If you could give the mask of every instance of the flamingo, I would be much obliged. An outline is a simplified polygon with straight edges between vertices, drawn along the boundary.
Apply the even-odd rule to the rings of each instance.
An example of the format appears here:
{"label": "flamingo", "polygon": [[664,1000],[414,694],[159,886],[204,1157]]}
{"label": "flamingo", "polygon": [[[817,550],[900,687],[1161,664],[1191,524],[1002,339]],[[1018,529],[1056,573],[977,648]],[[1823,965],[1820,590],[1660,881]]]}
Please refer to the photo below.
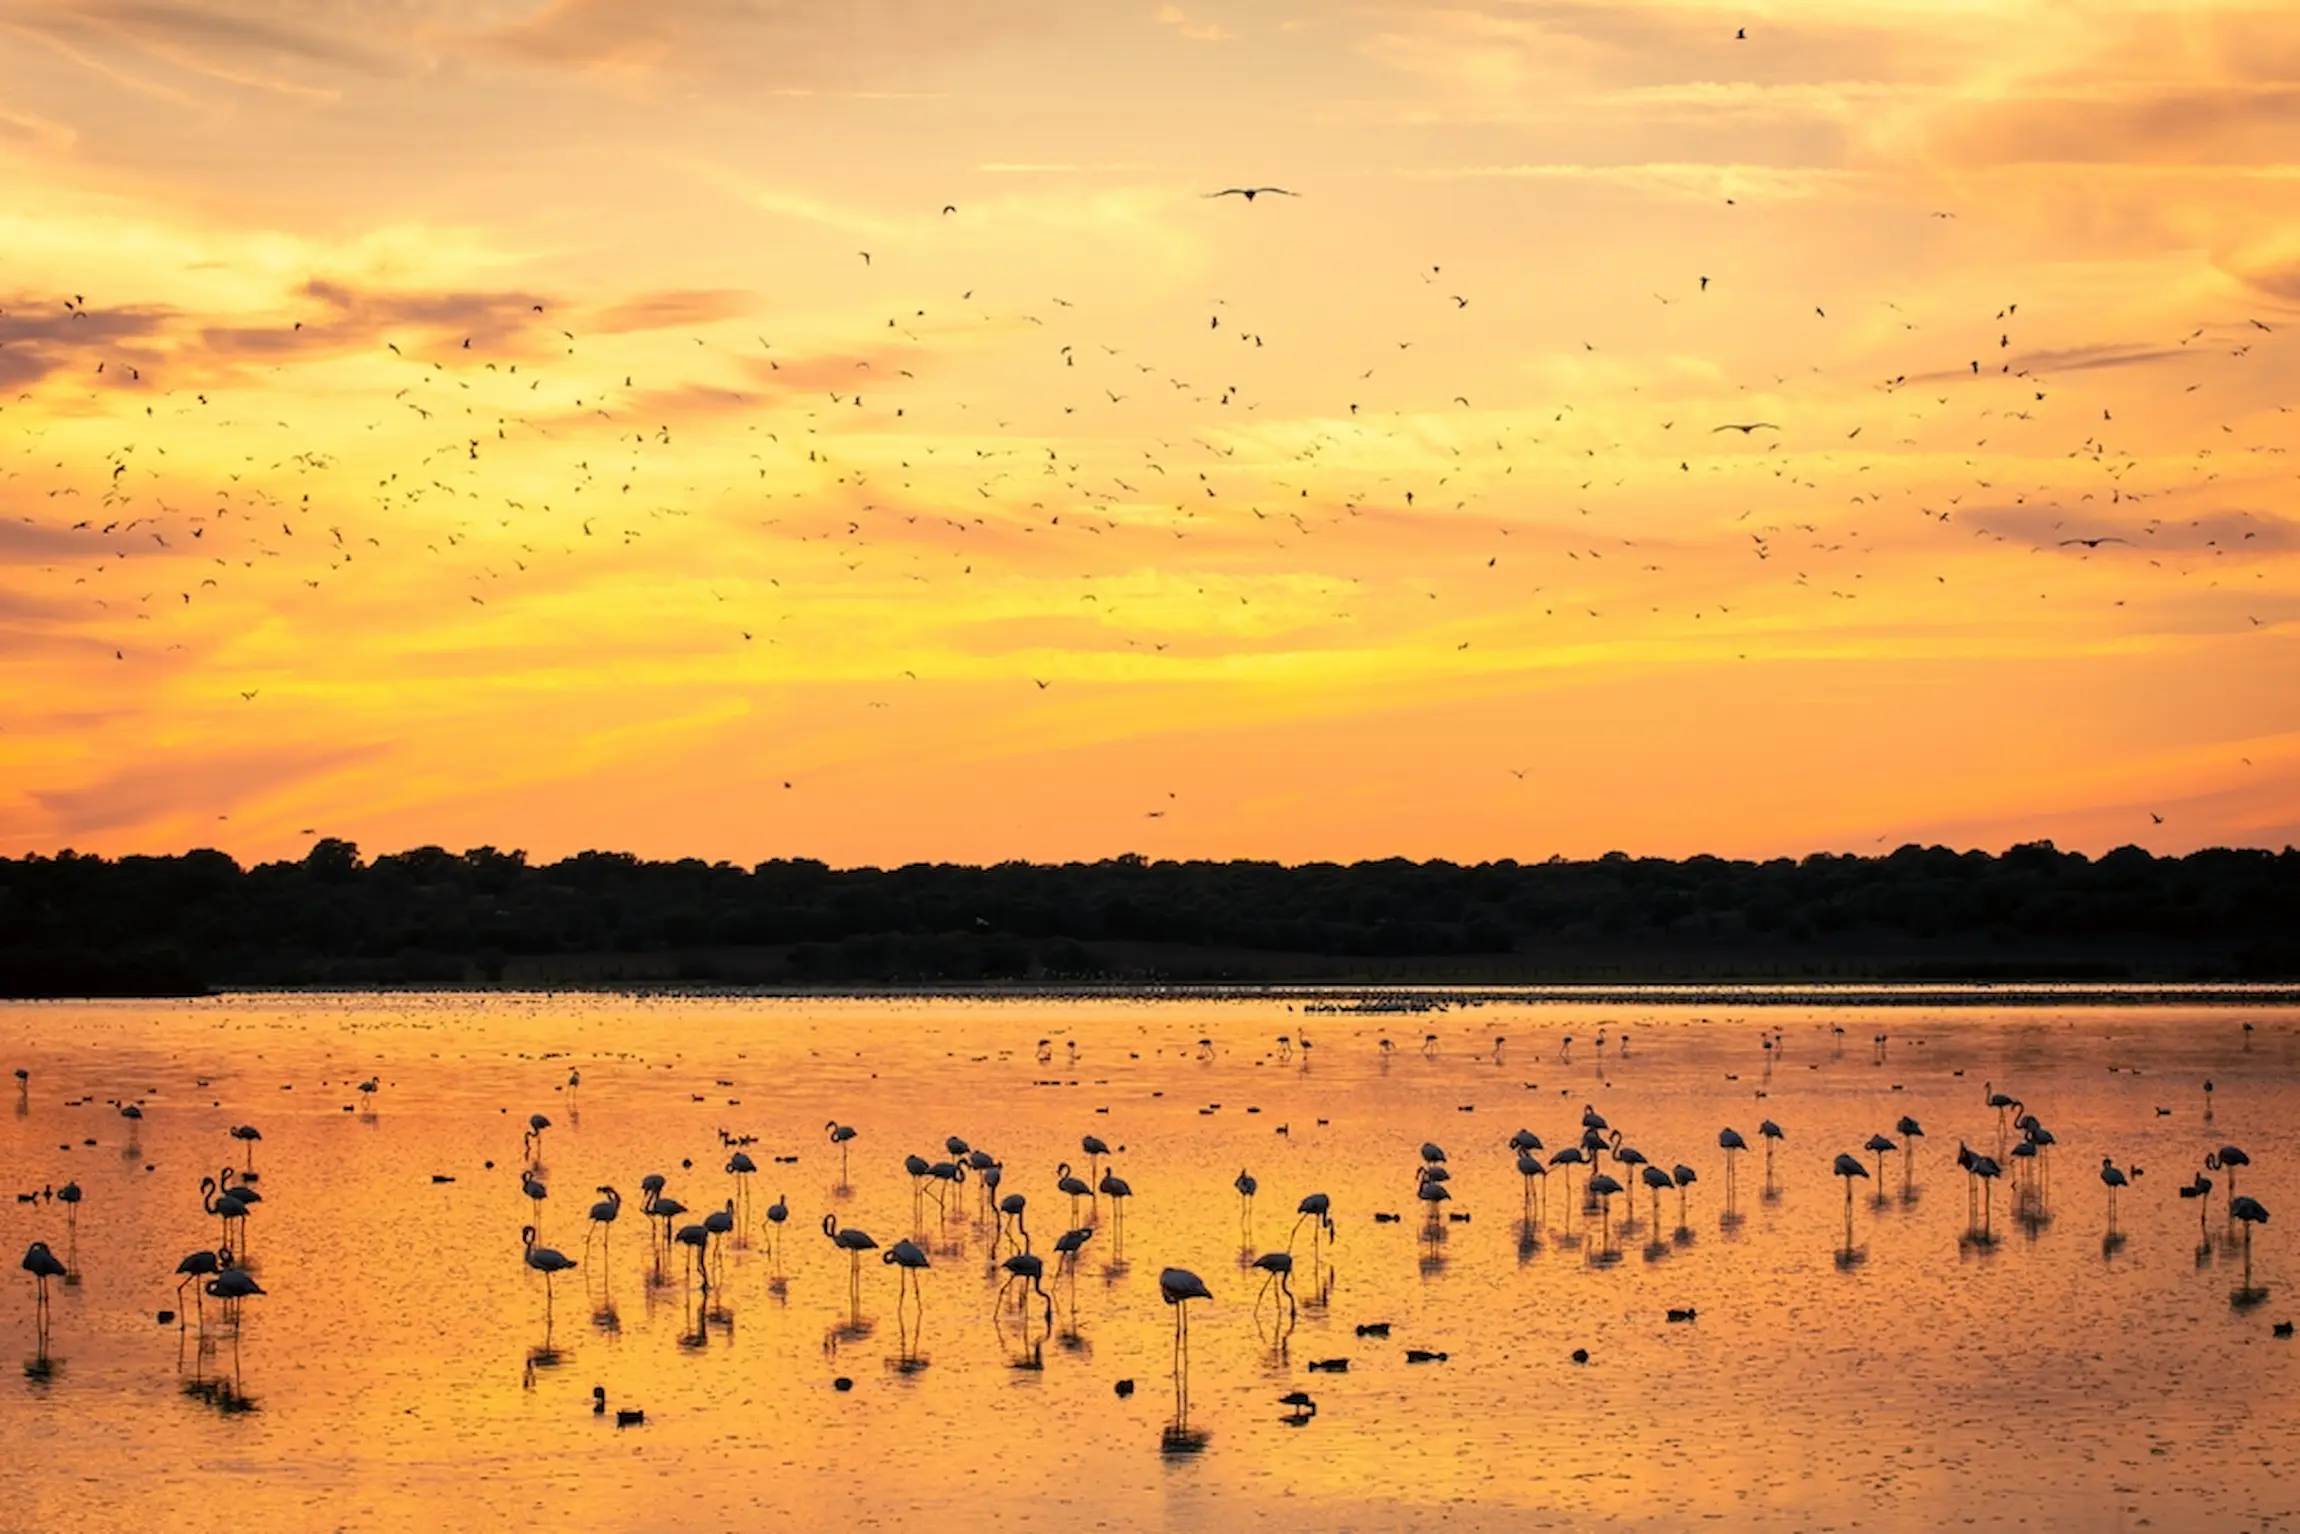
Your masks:
{"label": "flamingo", "polygon": [[1018,1192],[1004,1196],[998,1203],[999,1227],[994,1234],[993,1253],[1004,1232],[1007,1220],[1012,1220],[1017,1239],[1020,1243],[1022,1252],[1029,1253],[1030,1242],[1025,1223],[1026,1197]]}
{"label": "flamingo", "polygon": [[1110,1156],[1109,1147],[1101,1137],[1088,1133],[1081,1138],[1081,1149],[1089,1158],[1088,1179],[1098,1180],[1100,1159]]}
{"label": "flamingo", "polygon": [[1866,1180],[1870,1177],[1868,1170],[1858,1157],[1848,1153],[1838,1153],[1833,1165],[1833,1174],[1843,1179],[1845,1188],[1845,1249],[1850,1252],[1852,1245],[1852,1183],[1855,1178]]}
{"label": "flamingo", "polygon": [[735,1180],[737,1197],[747,1211],[749,1205],[749,1178],[757,1169],[754,1159],[744,1150],[738,1149],[733,1152],[724,1168]]}
{"label": "flamingo", "polygon": [[1536,1178],[1546,1178],[1547,1172],[1538,1154],[1530,1150],[1519,1152],[1516,1158],[1516,1169],[1523,1180],[1524,1206],[1529,1216],[1535,1208],[1534,1187]]}
{"label": "flamingo", "polygon": [[263,1295],[267,1293],[246,1269],[235,1267],[224,1267],[203,1286],[206,1293],[223,1301],[227,1317],[236,1328],[238,1323],[241,1303],[246,1297]]}
{"label": "flamingo", "polygon": [[693,1253],[693,1272],[707,1301],[711,1286],[707,1262],[708,1248],[712,1232],[706,1223],[696,1222],[679,1227],[673,1239],[674,1243],[688,1247]]}
{"label": "flamingo", "polygon": [[[521,1234],[525,1266],[534,1271],[541,1272],[545,1276],[547,1295],[547,1323],[552,1312],[553,1300],[552,1279],[559,1272],[574,1269],[578,1264],[555,1249],[537,1245],[538,1233],[536,1227],[530,1225],[523,1228]],[[219,1279],[210,1283],[210,1293],[219,1293],[214,1284],[222,1282],[219,1274]]]}
{"label": "flamingo", "polygon": [[1998,1143],[2001,1154],[2005,1143],[2007,1124],[2006,1116],[2008,1112],[2023,1110],[2025,1105],[2018,1099],[1995,1090],[1992,1082],[1984,1082],[1984,1094],[1987,1105],[1998,1112]]}
{"label": "flamingo", "polygon": [[1257,1314],[1263,1299],[1275,1285],[1286,1308],[1289,1322],[1299,1313],[1291,1287],[1293,1258],[1290,1253],[1282,1251],[1264,1254],[1256,1259],[1254,1266],[1267,1274],[1264,1283],[1256,1298],[1255,1307]]}
{"label": "flamingo", "polygon": [[54,1195],[56,1201],[65,1205],[67,1216],[67,1254],[66,1259],[68,1267],[76,1262],[76,1210],[84,1195],[77,1181],[67,1181]]}
{"label": "flamingo", "polygon": [[1232,1184],[1238,1194],[1241,1230],[1246,1240],[1250,1242],[1253,1219],[1253,1203],[1258,1187],[1258,1182],[1247,1169],[1242,1168]]}
{"label": "flamingo", "polygon": [[1157,1280],[1161,1297],[1172,1309],[1175,1316],[1175,1369],[1179,1376],[1187,1349],[1187,1302],[1194,1300],[1211,1301],[1212,1295],[1203,1280],[1191,1271],[1173,1267],[1161,1269]]}
{"label": "flamingo", "polygon": [[[188,1254],[180,1260],[175,1270],[180,1277],[177,1289],[179,1313],[183,1288],[198,1278],[212,1277],[229,1264],[229,1253],[206,1250],[200,1250]],[[204,1305],[203,1290],[194,1288],[195,1302],[204,1325]]]}
{"label": "flamingo", "polygon": [[2177,1195],[2183,1199],[2195,1199],[2202,1200],[2200,1207],[2200,1242],[2209,1242],[2208,1220],[2210,1195],[2214,1185],[2211,1178],[2199,1171],[2190,1183],[2180,1188]]}
{"label": "flamingo", "polygon": [[67,1272],[64,1264],[55,1257],[45,1243],[34,1240],[27,1248],[20,1264],[21,1268],[34,1276],[36,1287],[36,1332],[44,1338],[48,1323],[48,1281],[52,1278],[63,1278]]}
{"label": "flamingo", "polygon": [[2099,1176],[2107,1191],[2107,1218],[2109,1231],[2114,1233],[2116,1222],[2117,1190],[2128,1185],[2127,1173],[2114,1165],[2112,1158],[2103,1156]]}
{"label": "flamingo", "polygon": [[2253,1225],[2268,1223],[2269,1213],[2253,1196],[2232,1196],[2228,1204],[2230,1217],[2243,1225],[2244,1269],[2243,1289],[2249,1294],[2252,1290],[2251,1243]]}
{"label": "flamingo", "polygon": [[1680,1195],[1680,1212],[1679,1231],[1686,1230],[1686,1215],[1687,1189],[1698,1180],[1696,1170],[1681,1163],[1674,1165],[1671,1171],[1671,1179]]}
{"label": "flamingo", "polygon": [[877,1249],[877,1243],[868,1233],[852,1226],[841,1227],[835,1215],[825,1214],[822,1223],[823,1233],[837,1248],[850,1256],[850,1292],[859,1303],[859,1276],[862,1252]]}
{"label": "flamingo", "polygon": [[592,1205],[589,1211],[590,1224],[586,1236],[586,1252],[594,1235],[605,1240],[619,1216],[622,1200],[620,1193],[612,1186],[602,1185],[595,1190],[604,1197]]}
{"label": "flamingo", "polygon": [[[2250,1158],[2243,1150],[2233,1145],[2224,1145],[2214,1152],[2208,1153],[2204,1159],[2204,1165],[2209,1170],[2215,1171],[2226,1170],[2229,1196],[2232,1204],[2236,1194],[2236,1170],[2249,1164]],[[60,1189],[58,1197],[64,1196]]]}
{"label": "flamingo", "polygon": [[1727,1203],[1729,1208],[1733,1205],[1735,1192],[1734,1153],[1747,1150],[1745,1138],[1735,1129],[1727,1127],[1720,1130],[1717,1139],[1717,1144],[1724,1153],[1726,1165]]}
{"label": "flamingo", "polygon": [[1659,1228],[1659,1199],[1662,1192],[1674,1186],[1671,1174],[1656,1166],[1649,1164],[1642,1166],[1639,1174],[1641,1181],[1651,1190],[1653,1227],[1657,1233]]}
{"label": "flamingo", "polygon": [[229,1134],[243,1143],[247,1171],[252,1172],[253,1144],[263,1139],[260,1132],[254,1125],[242,1124],[230,1128]]}
{"label": "flamingo", "polygon": [[542,1204],[548,1195],[547,1185],[531,1171],[522,1172],[522,1194],[529,1198],[534,1212],[535,1223],[540,1227]]}
{"label": "flamingo", "polygon": [[541,1163],[541,1150],[544,1131],[551,1127],[551,1121],[540,1112],[529,1115],[527,1132],[523,1135],[523,1153],[532,1165],[540,1167]]}
{"label": "flamingo", "polygon": [[1290,1251],[1301,1226],[1304,1222],[1312,1222],[1314,1253],[1321,1229],[1329,1239],[1334,1235],[1334,1224],[1331,1217],[1329,1196],[1321,1191],[1304,1197],[1297,1206],[1298,1221],[1290,1234],[1286,1249]]}
{"label": "flamingo", "polygon": [[1550,1155],[1549,1166],[1566,1166],[1565,1206],[1568,1211],[1568,1225],[1570,1229],[1573,1204],[1571,1186],[1571,1167],[1586,1163],[1587,1157],[1580,1145],[1569,1145]]}
{"label": "flamingo", "polygon": [[[722,1240],[731,1236],[737,1228],[736,1203],[733,1198],[726,1199],[721,1208],[707,1214],[702,1222],[707,1233],[715,1239]],[[722,1278],[724,1273],[724,1244],[717,1247]]]}
{"label": "flamingo", "polygon": [[1057,1270],[1058,1276],[1067,1269],[1074,1286],[1078,1253],[1094,1233],[1091,1227],[1079,1227],[1067,1231],[1056,1240],[1054,1248],[1057,1255]]}
{"label": "flamingo", "polygon": [[1069,1163],[1063,1162],[1058,1165],[1058,1191],[1069,1196],[1072,1204],[1072,1217],[1074,1225],[1081,1218],[1077,1203],[1081,1198],[1090,1196],[1093,1190],[1089,1183],[1073,1174]]}
{"label": "flamingo", "polygon": [[1600,1204],[1603,1221],[1601,1232],[1603,1250],[1611,1252],[1610,1225],[1610,1197],[1624,1191],[1623,1186],[1608,1173],[1599,1172],[1592,1175],[1585,1186],[1588,1196],[1597,1200]]}
{"label": "flamingo", "polygon": [[1863,1148],[1877,1156],[1876,1181],[1882,1182],[1882,1159],[1884,1155],[1898,1149],[1896,1143],[1881,1133],[1874,1133],[1864,1144]]}
{"label": "flamingo", "polygon": [[2001,1173],[2001,1167],[1995,1159],[1984,1155],[1976,1155],[1972,1158],[1971,1173],[1979,1182],[1983,1196],[1983,1219],[1982,1240],[1987,1241],[1993,1239],[1991,1232],[1991,1222],[1993,1211],[1993,1182]]}
{"label": "flamingo", "polygon": [[1769,1118],[1760,1122],[1759,1133],[1765,1144],[1765,1180],[1768,1190],[1773,1184],[1774,1150],[1777,1143],[1785,1140],[1785,1134],[1779,1125]]}
{"label": "flamingo", "polygon": [[[1616,1165],[1625,1169],[1622,1175],[1635,1179],[1639,1174],[1633,1169],[1645,1167],[1647,1159],[1641,1151],[1623,1144],[1624,1133],[1617,1129],[1611,1132],[1608,1143]],[[1625,1219],[1625,1225],[1633,1222],[1633,1207]]]}
{"label": "flamingo", "polygon": [[1423,1162],[1431,1164],[1443,1164],[1448,1160],[1444,1149],[1433,1142],[1424,1142],[1419,1150]]}
{"label": "flamingo", "polygon": [[963,1159],[938,1161],[929,1166],[928,1175],[934,1186],[930,1191],[937,1201],[938,1211],[947,1218],[948,1202],[951,1190],[963,1184],[966,1174],[966,1164]]}
{"label": "flamingo", "polygon": [[1026,1251],[1010,1255],[1001,1265],[1009,1276],[1001,1286],[997,1302],[1002,1304],[1007,1289],[1019,1284],[1025,1290],[1018,1298],[1018,1309],[1026,1306],[1029,1293],[1034,1292],[1044,1301],[1046,1324],[1051,1325],[1053,1307],[1050,1296],[1043,1287],[1043,1259]]}
{"label": "flamingo", "polygon": [[840,1183],[843,1188],[848,1182],[848,1165],[849,1145],[858,1132],[852,1127],[833,1120],[826,1123],[826,1129],[829,1141],[841,1150],[841,1172]]}
{"label": "flamingo", "polygon": [[1133,1194],[1130,1184],[1113,1172],[1104,1172],[1098,1184],[1099,1193],[1111,1201],[1114,1232],[1114,1240],[1122,1250],[1124,1227],[1124,1206]]}
{"label": "flamingo", "polygon": [[765,1212],[772,1247],[776,1263],[780,1263],[780,1229],[788,1221],[789,1213],[786,1196],[778,1192],[776,1199],[770,1204]]}
{"label": "flamingo", "polygon": [[200,1184],[204,1211],[219,1218],[220,1230],[219,1248],[229,1247],[231,1243],[231,1226],[234,1221],[241,1222],[244,1235],[244,1222],[248,1206],[240,1194],[219,1183],[217,1179],[204,1177]]}
{"label": "flamingo", "polygon": [[923,1298],[916,1275],[930,1267],[926,1252],[913,1241],[904,1239],[897,1241],[881,1255],[882,1265],[898,1266],[898,1314],[907,1294],[919,1310],[923,1311]]}

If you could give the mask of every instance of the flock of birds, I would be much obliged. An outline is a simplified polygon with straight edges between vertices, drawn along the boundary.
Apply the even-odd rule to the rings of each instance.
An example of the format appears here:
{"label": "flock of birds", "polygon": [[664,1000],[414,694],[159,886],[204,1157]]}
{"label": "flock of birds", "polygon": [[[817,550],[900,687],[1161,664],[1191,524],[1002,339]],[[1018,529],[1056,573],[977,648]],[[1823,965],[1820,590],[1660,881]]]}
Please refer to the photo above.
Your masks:
{"label": "flock of birds", "polygon": [[[2262,585],[2282,524],[2223,500],[2225,485],[2283,475],[2288,443],[2254,429],[2230,370],[2264,368],[2284,326],[2233,315],[2160,340],[2081,348],[2023,338],[2037,311],[2015,300],[1961,317],[1940,337],[1879,295],[1862,323],[1889,321],[1915,351],[1884,377],[1748,376],[1734,388],[1770,416],[1704,421],[1631,397],[1480,400],[1412,360],[1465,342],[1485,310],[1439,263],[1406,279],[1417,334],[1362,342],[1364,368],[1308,391],[1269,372],[1268,359],[1308,341],[1216,297],[1151,353],[1098,338],[1090,308],[1062,297],[912,291],[907,271],[863,254],[859,274],[884,320],[851,346],[795,351],[724,324],[693,334],[688,366],[643,378],[606,324],[588,334],[563,299],[524,292],[466,296],[449,320],[346,291],[313,283],[266,346],[287,367],[367,354],[393,371],[377,412],[345,430],[273,419],[298,407],[209,385],[147,307],[72,295],[0,315],[0,340],[25,386],[0,411],[18,450],[5,470],[45,611],[119,663],[212,666],[219,703],[268,708],[286,677],[231,676],[202,608],[232,598],[299,615],[401,560],[475,608],[562,588],[575,572],[709,516],[755,550],[716,581],[692,567],[631,573],[682,587],[708,648],[811,647],[810,624],[868,590],[907,598],[1006,573],[1043,618],[1080,622],[1154,669],[1211,652],[1264,620],[1339,641],[1380,605],[1437,659],[1523,640],[1554,644],[1657,619],[1690,633],[1729,629],[1741,655],[1766,642],[1754,602],[1825,616],[1903,576],[1918,591],[1964,580],[1954,550],[2002,545],[2022,555],[2039,598],[2121,607],[2146,581],[2214,605],[2238,631],[2276,621]],[[2243,424],[2202,418],[2178,450],[2128,439],[2107,391],[2149,368],[2179,373],[2179,415],[2220,393]],[[940,385],[962,353],[995,343],[1032,355],[1057,406],[999,405]],[[938,662],[923,651],[862,682],[871,708],[898,708]],[[1672,318],[1737,302],[1731,283],[1688,270],[1680,293],[1654,295]],[[2115,562],[2118,595],[2065,582],[2077,562]],[[1291,188],[1245,184],[1205,195],[1265,211]],[[1018,654],[1012,684],[1041,694],[1061,681]],[[1654,514],[1697,504],[1699,532]],[[1810,324],[1841,324],[1844,306],[1814,303]],[[108,447],[83,450],[95,421],[116,428]]]}
{"label": "flock of birds", "polygon": [[[1002,1339],[1013,1326],[1022,1363],[1033,1368],[1059,1324],[1076,1336],[1078,1265],[1091,1242],[1109,1250],[1110,1274],[1124,1272],[1131,1184],[1113,1165],[1124,1150],[1089,1132],[1077,1141],[1080,1158],[1012,1177],[1002,1156],[957,1134],[898,1163],[911,1188],[909,1231],[888,1241],[828,1210],[812,1223],[848,1269],[846,1336],[866,1335],[865,1264],[892,1268],[903,1367],[921,1366],[916,1346],[936,1257],[977,1262],[991,1288],[990,1313]],[[1599,1270],[1621,1261],[1621,1239],[1648,1231],[1654,1252],[1689,1239],[1689,1195],[1702,1178],[1692,1164],[1651,1159],[1593,1105],[1583,1107],[1577,1133],[1553,1147],[1524,1127],[1498,1147],[1523,1183],[1520,1242],[1539,1242],[1546,1226]],[[661,1171],[638,1179],[650,1286],[680,1285],[690,1302],[691,1344],[731,1317],[712,1297],[725,1291],[729,1248],[764,1245],[775,1291],[785,1285],[785,1237],[795,1216],[786,1194],[754,1210],[755,1137],[719,1130],[725,1193],[690,1208]],[[215,1327],[237,1342],[244,1302],[267,1293],[243,1259],[264,1202],[254,1158],[261,1131],[246,1123],[228,1130],[242,1157],[198,1181],[199,1209],[214,1235],[178,1261],[175,1307],[157,1312],[160,1323],[197,1329],[203,1358],[213,1349],[206,1300],[219,1301]],[[1303,1306],[1331,1303],[1337,1208],[1324,1190],[1296,1199],[1284,1243],[1265,1249],[1255,1240],[1259,1178],[1243,1167],[1233,1179],[1241,1269],[1260,1280],[1251,1305],[1256,1329],[1282,1350]],[[2020,1098],[1986,1082],[1979,1096],[1995,1119],[1981,1150],[1960,1139],[1955,1160],[1968,1185],[1964,1245],[1995,1244],[1994,1185],[2009,1176],[2014,1216],[2038,1227],[2050,1218],[2053,1132]],[[527,1117],[519,1162],[519,1262],[543,1282],[544,1345],[529,1355],[529,1370],[561,1360],[552,1338],[558,1277],[612,1261],[613,1238],[628,1205],[618,1187],[602,1184],[588,1210],[579,1258],[543,1240],[551,1194],[543,1152],[553,1120],[538,1112]],[[2236,1183],[2251,1158],[2236,1144],[2210,1148],[2178,1197],[2198,1202],[2200,1254],[2211,1251],[2215,1176],[2225,1179],[2224,1222],[2242,1247],[2243,1277],[2231,1303],[2249,1310],[2267,1297],[2253,1281],[2252,1236],[2270,1212]],[[1835,1153],[1830,1172],[1844,1184],[1844,1228],[1836,1262],[1849,1269],[1866,1258],[1854,1234],[1855,1184],[1873,1185],[1883,1207],[1887,1157],[1899,1156],[1903,1203],[1912,1203],[1915,1154],[1926,1129],[1905,1114],[1858,1147]],[[45,1240],[31,1242],[20,1265],[33,1281],[37,1353],[29,1372],[48,1377],[51,1283],[75,1284],[82,1189],[73,1181],[17,1197],[61,1210],[63,1257]],[[1216,1299],[1198,1271],[1172,1264],[1159,1269],[1155,1287],[1172,1314],[1176,1413],[1166,1432],[1167,1447],[1187,1452],[1206,1440],[1187,1420],[1188,1307]],[[1435,1140],[1422,1143],[1410,1183],[1431,1261],[1449,1226],[1471,1218],[1452,1206],[1450,1155]],[[1736,1126],[1717,1130],[1725,1230],[1743,1221],[1738,1158],[1758,1151]],[[2103,1155],[2097,1173],[2105,1193],[2104,1255],[2122,1248],[2118,1197],[2144,1172]],[[1777,1163],[1790,1135],[1769,1117],[1755,1126],[1765,1201],[1779,1197]],[[840,1160],[831,1198],[848,1199],[857,1128],[833,1119],[823,1135]],[[1063,1229],[1043,1250],[1029,1218],[1052,1205]],[[206,1384],[210,1399],[227,1408],[253,1408],[230,1380]],[[1284,1399],[1296,1427],[1316,1416],[1316,1400],[1299,1391]],[[1785,1039],[1775,1030],[1763,1038],[1767,1079]],[[1308,1038],[1280,1040],[1281,1057],[1308,1059]],[[1311,1373],[1347,1372],[1348,1357],[1312,1359]],[[1444,1352],[1407,1348],[1407,1364],[1444,1363]],[[1359,1338],[1387,1339],[1389,1321],[1357,1324]],[[140,1104],[112,1102],[134,1132]],[[1404,1222],[1402,1211],[1373,1209],[1374,1223]],[[1664,1235],[1663,1198],[1674,1199],[1675,1228]],[[382,1083],[371,1076],[356,1088],[371,1104]],[[986,1229],[990,1240],[978,1256],[965,1238]],[[1697,1321],[1696,1309],[1671,1308],[1671,1323]],[[20,1112],[30,1089],[27,1071],[17,1070]],[[643,1409],[622,1407],[623,1425],[644,1421]],[[1648,1194],[1647,1223],[1638,1220],[1637,1192]],[[2210,1124],[2212,1083],[2205,1083],[2205,1119]],[[1627,1030],[1613,1042],[1626,1055]]]}

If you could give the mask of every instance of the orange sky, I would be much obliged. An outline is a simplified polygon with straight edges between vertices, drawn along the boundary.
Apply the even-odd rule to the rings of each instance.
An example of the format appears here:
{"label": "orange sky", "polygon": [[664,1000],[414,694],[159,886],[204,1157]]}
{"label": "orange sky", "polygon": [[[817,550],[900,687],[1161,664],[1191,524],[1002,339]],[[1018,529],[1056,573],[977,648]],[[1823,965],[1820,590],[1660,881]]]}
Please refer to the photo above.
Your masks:
{"label": "orange sky", "polygon": [[[0,850],[299,852],[317,832],[383,851],[421,842],[842,862],[1151,855],[1303,858],[1868,850],[1905,841],[2285,845],[2300,826],[2300,23],[2287,6],[1378,4],[1358,6],[592,0],[0,0]],[[1298,198],[1203,195],[1274,182]]]}

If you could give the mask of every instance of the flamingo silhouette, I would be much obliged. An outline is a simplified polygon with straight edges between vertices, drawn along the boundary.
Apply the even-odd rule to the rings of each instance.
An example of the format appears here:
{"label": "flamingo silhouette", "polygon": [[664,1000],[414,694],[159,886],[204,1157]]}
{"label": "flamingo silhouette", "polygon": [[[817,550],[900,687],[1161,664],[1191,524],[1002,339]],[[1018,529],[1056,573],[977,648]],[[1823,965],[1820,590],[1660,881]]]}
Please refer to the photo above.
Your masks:
{"label": "flamingo silhouette", "polygon": [[[555,1249],[538,1245],[537,1227],[530,1225],[522,1228],[521,1239],[524,1251],[523,1259],[527,1268],[544,1274],[547,1294],[547,1330],[553,1306],[552,1280],[557,1273],[575,1268],[577,1264]],[[218,1293],[214,1283],[210,1284],[210,1293]]]}

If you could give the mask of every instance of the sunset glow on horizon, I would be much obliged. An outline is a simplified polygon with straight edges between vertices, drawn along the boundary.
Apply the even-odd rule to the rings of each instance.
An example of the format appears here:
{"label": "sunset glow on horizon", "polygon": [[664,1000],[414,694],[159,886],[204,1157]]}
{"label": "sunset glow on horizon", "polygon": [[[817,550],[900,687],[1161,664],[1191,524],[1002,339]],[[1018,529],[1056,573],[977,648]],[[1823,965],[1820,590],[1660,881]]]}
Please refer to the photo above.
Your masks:
{"label": "sunset glow on horizon", "polygon": [[295,856],[324,834],[379,852],[421,843],[846,863],[1103,857],[1455,858],[1885,850],[1904,842],[2283,846],[2300,838],[2300,24],[2279,5],[1766,4],[1141,5],[345,0],[323,6],[14,0],[0,25],[0,849]]}

